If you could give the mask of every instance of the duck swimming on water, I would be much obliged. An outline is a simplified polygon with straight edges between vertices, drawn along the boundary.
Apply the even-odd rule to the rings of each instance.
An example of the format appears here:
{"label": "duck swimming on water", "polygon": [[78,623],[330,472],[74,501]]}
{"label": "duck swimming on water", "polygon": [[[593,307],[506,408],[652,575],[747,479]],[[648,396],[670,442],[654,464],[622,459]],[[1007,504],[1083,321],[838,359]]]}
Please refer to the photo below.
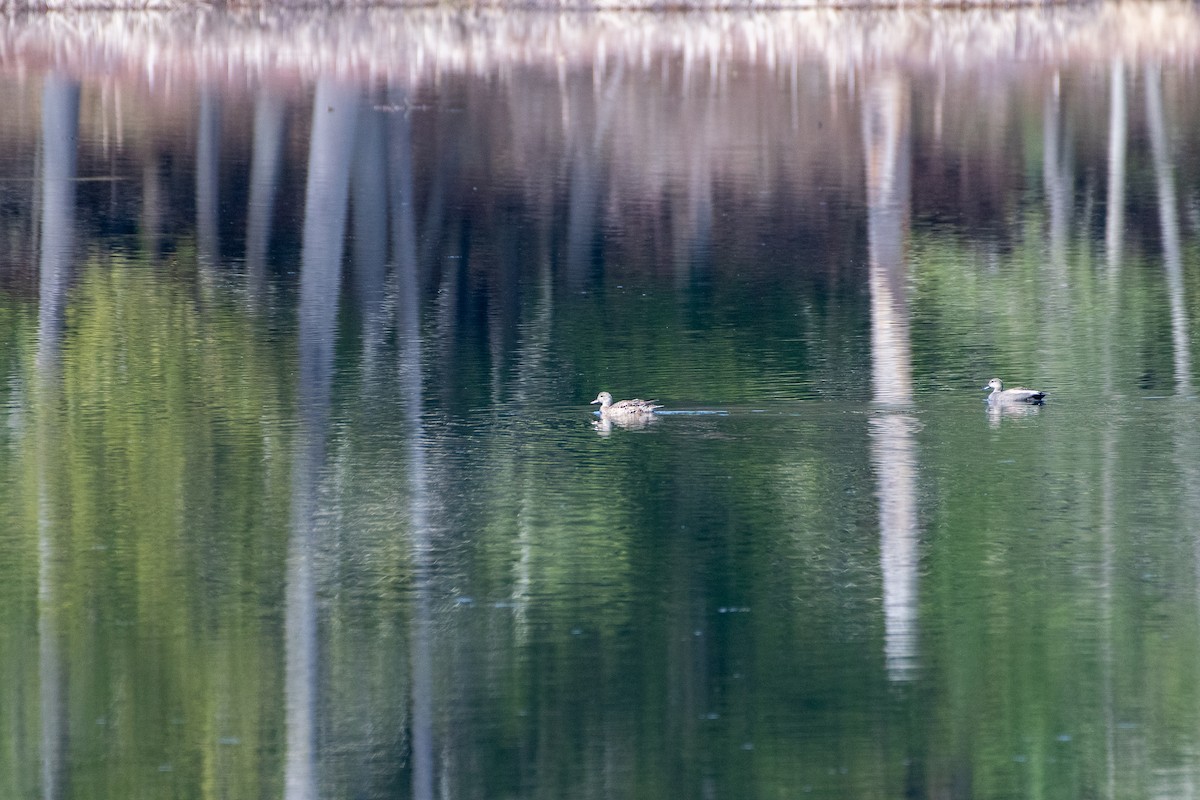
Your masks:
{"label": "duck swimming on water", "polygon": [[614,403],[612,395],[606,391],[602,391],[590,404],[600,404],[599,412],[602,419],[625,420],[652,416],[655,409],[662,408],[662,406],[651,401],[637,399],[623,400]]}
{"label": "duck swimming on water", "polygon": [[986,399],[989,404],[994,405],[1017,403],[1024,403],[1038,405],[1043,405],[1046,393],[1041,391],[1022,387],[1008,389],[1004,389],[1002,381],[997,378],[992,378],[984,388],[992,390]]}

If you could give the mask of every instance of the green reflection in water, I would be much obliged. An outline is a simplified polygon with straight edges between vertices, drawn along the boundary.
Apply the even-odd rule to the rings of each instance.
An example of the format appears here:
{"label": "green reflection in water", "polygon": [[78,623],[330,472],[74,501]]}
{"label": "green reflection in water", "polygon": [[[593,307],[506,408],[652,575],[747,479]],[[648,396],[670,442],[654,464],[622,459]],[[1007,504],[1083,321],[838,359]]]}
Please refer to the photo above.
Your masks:
{"label": "green reflection in water", "polygon": [[[973,386],[920,394],[914,408],[921,542],[919,671],[910,683],[888,682],[883,662],[876,486],[869,447],[871,407],[818,400],[733,408],[727,417],[667,417],[648,429],[597,436],[584,401],[530,418],[511,409],[459,417],[430,414],[420,426],[436,543],[432,615],[438,757],[470,792],[573,793],[604,779],[617,795],[662,794],[712,785],[723,795],[784,792],[886,794],[906,785],[992,796],[1039,791],[1064,798],[1102,791],[1108,763],[1118,761],[1121,790],[1150,790],[1163,767],[1190,769],[1196,645],[1195,512],[1187,453],[1192,403],[1126,397],[1101,408],[1066,385],[1033,415],[990,421]],[[53,615],[62,641],[67,784],[109,797],[160,791],[194,795],[279,794],[283,715],[281,586],[289,502],[291,334],[275,335],[231,288],[116,258],[87,265],[72,290],[59,379],[34,374],[30,344],[10,354],[10,410],[4,480],[6,507],[20,509],[5,545],[4,668],[14,703],[5,706],[14,795],[36,786],[37,616]],[[364,380],[353,330],[344,332],[329,462],[320,491],[322,780],[332,793],[406,786],[410,591],[411,434],[388,388]],[[990,275],[944,240],[916,238],[917,351],[960,353],[948,369],[967,372],[985,350],[996,363],[1028,363],[1047,347],[1015,326],[958,347],[976,315],[1043,298],[1035,248]],[[1161,303],[1138,301],[1138,274],[1151,295],[1154,274],[1131,266],[1125,298],[1138,331],[1162,338]],[[47,497],[54,606],[38,609],[38,496]],[[1090,321],[1053,350],[1068,378],[1098,369],[1092,350],[1071,348]],[[37,318],[11,299],[3,308],[10,341],[32,343]],[[1131,376],[1146,345],[1135,338],[1113,352],[1114,374]],[[1070,300],[1080,310],[1108,290],[1084,284]],[[937,280],[955,262],[963,281]],[[39,487],[34,459],[50,464]]]}
{"label": "green reflection in water", "polygon": [[[19,494],[2,565],[12,592],[5,605],[6,671],[15,676],[54,675],[50,665],[40,664],[32,624],[45,617],[59,639],[63,787],[88,796],[191,795],[203,786],[242,797],[274,794],[279,781],[261,762],[262,751],[271,751],[281,717],[276,657],[280,635],[276,613],[287,502],[286,430],[287,366],[270,339],[225,291],[204,292],[191,275],[160,273],[154,267],[117,257],[87,263],[71,295],[58,369],[38,371],[27,347],[22,368],[22,424],[16,443],[24,457],[6,461],[4,484]],[[5,707],[9,727],[38,714],[36,687]],[[10,796],[29,796],[35,783],[28,768],[40,760],[34,751],[9,775],[28,783],[11,786]],[[32,342],[35,318],[24,316],[9,342]]]}

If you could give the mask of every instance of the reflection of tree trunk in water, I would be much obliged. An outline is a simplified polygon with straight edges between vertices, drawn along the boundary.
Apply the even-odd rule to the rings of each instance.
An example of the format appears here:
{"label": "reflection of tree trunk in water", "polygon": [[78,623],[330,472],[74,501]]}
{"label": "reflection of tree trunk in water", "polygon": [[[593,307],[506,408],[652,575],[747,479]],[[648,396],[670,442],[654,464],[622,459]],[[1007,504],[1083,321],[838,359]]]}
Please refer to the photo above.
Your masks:
{"label": "reflection of tree trunk in water", "polygon": [[79,84],[57,75],[50,75],[45,80],[42,103],[42,131],[44,156],[42,168],[42,221],[40,237],[38,370],[58,371],[58,357],[65,315],[65,302],[74,243],[74,221],[76,190],[76,154],[80,93]]}
{"label": "reflection of tree trunk in water", "polygon": [[1178,215],[1172,167],[1168,150],[1162,101],[1161,70],[1158,65],[1149,65],[1145,70],[1146,113],[1158,192],[1160,227],[1162,233],[1167,290],[1170,307],[1174,358],[1176,391],[1179,396],[1186,397],[1192,390],[1189,324],[1187,317],[1182,270],[1182,256],[1178,222]]}
{"label": "reflection of tree trunk in water", "polygon": [[[520,408],[529,407],[535,399],[541,396],[547,382],[548,364],[554,313],[553,278],[550,257],[548,222],[542,230],[542,245],[539,249],[538,301],[531,320],[525,328],[527,335],[519,350],[515,395],[516,404]],[[512,598],[517,635],[522,643],[527,633],[528,592],[532,586],[531,568],[534,540],[533,524],[537,514],[537,488],[540,472],[519,461],[514,467],[521,489],[520,510],[516,521],[518,534],[517,544],[520,555],[515,564]]]}
{"label": "reflection of tree trunk in water", "polygon": [[[414,336],[419,333],[417,318],[421,285],[418,269],[417,236],[415,218],[415,199],[412,157],[411,124],[407,114],[391,115],[390,135],[388,139],[392,200],[395,218],[392,222],[393,256],[397,263],[396,274],[398,294],[397,300],[401,335],[410,328]],[[405,107],[409,101],[406,90],[393,88],[389,94],[389,103],[397,107]],[[428,232],[431,238],[436,238],[438,231],[431,228]],[[436,214],[431,208],[430,215]]]}
{"label": "reflection of tree trunk in water", "polygon": [[1113,606],[1113,587],[1115,544],[1113,539],[1115,520],[1115,485],[1117,424],[1110,419],[1104,426],[1102,448],[1100,529],[1102,554],[1101,595],[1101,656],[1102,684],[1105,731],[1106,784],[1105,796],[1110,799],[1115,797],[1116,754],[1115,741],[1114,655],[1113,648],[1114,621]]}
{"label": "reflection of tree trunk in water", "polygon": [[353,240],[352,262],[354,293],[364,328],[362,339],[362,356],[363,376],[368,385],[374,380],[385,328],[383,315],[388,243],[388,202],[386,136],[386,120],[368,104],[364,102],[361,113],[351,181],[353,216]]}
{"label": "reflection of tree trunk in water", "polygon": [[49,799],[61,796],[62,754],[66,746],[67,728],[64,675],[60,652],[61,636],[57,622],[58,589],[55,585],[54,510],[50,496],[51,456],[57,433],[51,406],[56,404],[61,382],[60,351],[74,243],[76,160],[80,95],[79,83],[51,74],[45,80],[42,97],[42,136],[43,140],[41,252],[40,256],[38,336],[34,400],[37,446],[38,522],[38,612],[41,742],[41,797]]}
{"label": "reflection of tree trunk in water", "polygon": [[1124,215],[1125,164],[1127,144],[1127,107],[1124,68],[1124,62],[1118,58],[1113,61],[1111,73],[1109,147],[1108,158],[1108,188],[1106,218],[1106,252],[1110,278],[1118,272],[1122,255]]}
{"label": "reflection of tree trunk in water", "polygon": [[904,406],[912,402],[912,383],[905,254],[908,223],[908,197],[910,189],[910,137],[908,127],[908,89],[897,78],[878,79],[868,92],[864,107],[864,142],[866,167],[870,269],[873,400],[884,405]]}
{"label": "reflection of tree trunk in water", "polygon": [[623,81],[624,67],[620,64],[596,99],[596,124],[589,126],[576,119],[566,133],[573,145],[567,149],[571,160],[571,173],[569,191],[567,272],[568,286],[575,291],[583,287],[591,270],[593,245],[600,220],[600,200],[604,193],[607,166],[603,145],[612,123],[617,104],[617,95]]}
{"label": "reflection of tree trunk in water", "polygon": [[[1064,311],[1071,307],[1069,255],[1071,229],[1074,206],[1074,164],[1067,122],[1064,116],[1059,74],[1055,73],[1051,85],[1045,89],[1043,109],[1043,183],[1045,200],[1049,216],[1047,239],[1048,258],[1037,280],[1038,293],[1034,300],[1039,306],[1028,313],[1038,316],[1042,337],[1048,341],[1065,343],[1070,340],[1069,323],[1070,315]],[[1066,347],[1052,347],[1043,351],[1057,361],[1057,354],[1066,352]],[[1039,369],[1061,371],[1062,365],[1044,364]],[[992,417],[998,425],[999,415]]]}
{"label": "reflection of tree trunk in water", "polygon": [[593,241],[595,234],[600,179],[597,174],[598,169],[593,162],[596,157],[591,152],[586,151],[573,154],[569,194],[567,267],[568,285],[573,291],[584,287],[590,269]]}
{"label": "reflection of tree trunk in water", "polygon": [[[1116,759],[1113,632],[1114,518],[1117,425],[1110,420],[1104,429],[1101,482],[1101,540],[1102,552],[1101,603],[1102,671],[1106,765],[1106,798],[1115,798]],[[1119,281],[1123,238],[1125,169],[1127,138],[1127,112],[1124,65],[1120,59],[1115,59],[1111,70],[1107,208],[1106,213],[1107,303],[1109,310],[1106,318],[1111,322],[1117,318],[1116,312],[1119,301]],[[1105,333],[1103,346],[1105,395],[1112,395],[1115,383],[1112,344],[1116,333],[1111,327]]]}
{"label": "reflection of tree trunk in water", "polygon": [[908,680],[917,664],[917,606],[918,528],[916,508],[916,471],[915,420],[900,411],[912,403],[912,369],[905,251],[909,221],[909,197],[911,189],[911,144],[908,87],[895,75],[877,78],[867,91],[863,114],[864,144],[867,180],[873,398],[884,412],[873,418],[870,430],[879,504],[886,664],[892,680]]}
{"label": "reflection of tree trunk in water", "polygon": [[1200,608],[1200,533],[1200,478],[1200,463],[1195,456],[1200,448],[1200,435],[1196,427],[1195,401],[1193,394],[1190,343],[1190,330],[1182,269],[1182,256],[1176,195],[1163,106],[1161,65],[1151,64],[1144,67],[1147,119],[1158,194],[1160,223],[1163,243],[1166,284],[1170,309],[1174,356],[1177,415],[1174,425],[1177,432],[1175,443],[1175,460],[1180,476],[1180,530],[1190,532],[1192,537],[1197,603]]}
{"label": "reflection of tree trunk in water", "polygon": [[204,266],[215,266],[219,259],[219,195],[220,143],[220,103],[216,90],[207,88],[201,91],[197,139],[196,168],[196,201],[198,254]]}
{"label": "reflection of tree trunk in water", "polygon": [[[1071,190],[1070,173],[1070,162],[1063,127],[1061,110],[1060,77],[1055,73],[1052,86],[1048,88],[1044,100],[1043,115],[1043,178],[1050,219],[1049,242],[1049,264],[1056,274],[1065,275],[1069,225],[1069,217]],[[1061,287],[1061,281],[1055,281],[1055,288]]]}
{"label": "reflection of tree trunk in water", "polygon": [[[683,70],[683,115],[693,123],[685,130],[680,146],[689,150],[686,196],[682,202],[673,201],[672,244],[676,287],[686,287],[698,272],[705,272],[709,266],[713,217],[713,165],[707,155],[718,148],[711,140],[713,131],[721,130],[718,116],[725,97],[718,91],[687,91],[692,70],[686,61]],[[792,96],[789,101],[794,112],[796,106],[796,98]],[[670,93],[670,86],[664,89]]]}
{"label": "reflection of tree trunk in water", "polygon": [[[712,184],[712,166],[707,158],[695,156],[689,161],[689,178],[684,213],[677,213],[672,227],[676,285],[682,287],[692,279],[697,270],[701,270],[707,265],[710,248],[713,213]],[[700,130],[712,130],[710,125],[699,125]],[[709,151],[707,147],[700,152]]]}
{"label": "reflection of tree trunk in water", "polygon": [[[412,675],[412,795],[415,800],[431,800],[435,795],[433,648],[434,631],[432,599],[433,583],[433,544],[430,530],[427,461],[423,420],[422,349],[419,313],[420,279],[417,260],[411,134],[410,124],[406,115],[396,115],[393,119],[391,156],[395,218],[393,228],[395,238],[397,330],[399,348],[398,385],[402,409],[408,423],[411,488],[410,534],[414,587],[410,652]],[[390,101],[395,105],[403,105],[407,97],[402,89],[394,89]]]}
{"label": "reflection of tree trunk in water", "polygon": [[255,110],[246,235],[246,266],[252,297],[261,298],[266,288],[266,267],[281,163],[284,134],[285,105],[282,97],[264,88],[260,88],[255,99]]}
{"label": "reflection of tree trunk in water", "polygon": [[284,783],[288,800],[305,800],[316,797],[317,614],[313,563],[318,490],[324,465],[332,383],[335,334],[346,221],[349,177],[358,107],[356,93],[321,80],[315,93],[306,196],[300,282],[299,337],[298,435],[293,472],[291,531],[288,555],[285,622],[286,641],[287,752]]}
{"label": "reflection of tree trunk in water", "polygon": [[[447,131],[441,141],[436,162],[429,165],[432,174],[428,180],[424,228],[426,235],[421,246],[414,255],[418,263],[430,265],[443,244],[443,231],[446,213],[446,187],[454,185],[461,161],[461,132],[454,128],[454,133]],[[454,115],[453,125],[458,125],[459,115]],[[401,232],[394,230],[393,236],[399,237]],[[415,209],[412,224],[415,230]],[[411,246],[416,247],[416,242],[411,242]]]}
{"label": "reflection of tree trunk in water", "polygon": [[511,352],[513,333],[520,316],[520,265],[526,254],[521,251],[516,231],[521,225],[515,219],[512,224],[502,225],[496,247],[497,266],[488,278],[487,314],[490,373],[490,401],[493,408],[499,408],[503,401],[506,354]]}

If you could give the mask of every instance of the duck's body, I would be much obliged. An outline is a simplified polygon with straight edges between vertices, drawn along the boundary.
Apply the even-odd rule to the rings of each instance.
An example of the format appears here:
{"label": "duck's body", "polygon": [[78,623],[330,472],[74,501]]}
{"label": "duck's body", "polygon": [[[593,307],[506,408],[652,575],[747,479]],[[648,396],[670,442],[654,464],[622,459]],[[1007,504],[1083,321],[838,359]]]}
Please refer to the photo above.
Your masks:
{"label": "duck's body", "polygon": [[590,404],[600,404],[599,414],[603,418],[618,420],[627,420],[648,417],[652,415],[655,409],[663,407],[651,401],[636,399],[625,400],[614,402],[612,396],[609,392],[602,392]]}
{"label": "duck's body", "polygon": [[1022,387],[1004,389],[1003,384],[998,378],[992,378],[984,389],[992,389],[987,398],[987,402],[992,405],[1022,403],[1039,405],[1043,404],[1046,393],[1041,391]]}

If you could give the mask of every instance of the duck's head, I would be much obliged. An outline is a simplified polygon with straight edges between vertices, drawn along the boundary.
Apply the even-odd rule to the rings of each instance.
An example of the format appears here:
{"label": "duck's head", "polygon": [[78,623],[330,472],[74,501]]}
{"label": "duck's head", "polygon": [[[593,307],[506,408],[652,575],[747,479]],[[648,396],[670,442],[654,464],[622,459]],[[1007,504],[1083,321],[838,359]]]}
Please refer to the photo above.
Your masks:
{"label": "duck's head", "polygon": [[598,394],[597,398],[589,404],[601,404],[602,408],[610,406],[613,401],[612,395],[608,391],[603,391]]}
{"label": "duck's head", "polygon": [[983,387],[984,390],[991,389],[997,391],[1003,391],[1003,385],[1001,381],[997,378],[992,378],[985,387]]}

